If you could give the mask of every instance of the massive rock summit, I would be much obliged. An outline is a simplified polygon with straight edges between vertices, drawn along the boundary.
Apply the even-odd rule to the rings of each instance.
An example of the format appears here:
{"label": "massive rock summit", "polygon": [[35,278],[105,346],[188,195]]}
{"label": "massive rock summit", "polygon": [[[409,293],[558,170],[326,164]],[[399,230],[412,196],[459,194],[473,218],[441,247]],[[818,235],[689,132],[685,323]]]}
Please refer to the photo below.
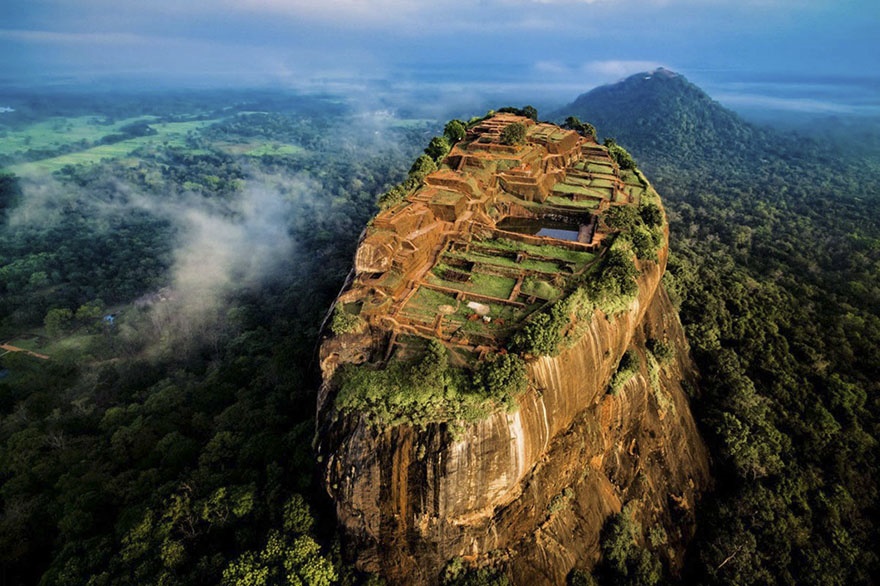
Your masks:
{"label": "massive rock summit", "polygon": [[332,330],[321,346],[322,389],[319,397],[316,448],[327,491],[334,500],[350,553],[362,570],[381,574],[392,583],[435,584],[449,563],[493,567],[508,573],[514,584],[560,584],[574,568],[589,569],[597,562],[602,524],[625,508],[638,530],[634,538],[676,571],[694,529],[694,504],[709,482],[707,454],[691,415],[685,389],[696,390],[698,381],[677,314],[660,282],[666,264],[668,232],[662,205],[654,189],[619,147],[598,145],[592,137],[512,114],[498,114],[473,123],[451,152],[438,154],[439,168],[424,160],[366,228],[357,252],[353,280],[336,301]]}

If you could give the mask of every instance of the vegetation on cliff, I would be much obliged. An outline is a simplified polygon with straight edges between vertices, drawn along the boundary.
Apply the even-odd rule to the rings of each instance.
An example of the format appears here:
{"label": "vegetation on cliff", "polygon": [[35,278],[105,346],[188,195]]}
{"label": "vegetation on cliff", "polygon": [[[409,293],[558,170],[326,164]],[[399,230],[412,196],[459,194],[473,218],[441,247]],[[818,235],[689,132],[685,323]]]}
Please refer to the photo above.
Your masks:
{"label": "vegetation on cliff", "polygon": [[448,351],[439,341],[430,340],[422,356],[410,361],[393,360],[385,368],[374,368],[349,364],[343,365],[339,374],[339,393],[336,400],[336,407],[344,412],[353,412],[364,415],[371,423],[384,427],[405,424],[421,426],[438,422],[473,421],[484,417],[499,406],[512,408],[514,397],[525,390],[528,382],[524,361],[514,354],[497,355],[482,361],[473,369],[450,366]]}

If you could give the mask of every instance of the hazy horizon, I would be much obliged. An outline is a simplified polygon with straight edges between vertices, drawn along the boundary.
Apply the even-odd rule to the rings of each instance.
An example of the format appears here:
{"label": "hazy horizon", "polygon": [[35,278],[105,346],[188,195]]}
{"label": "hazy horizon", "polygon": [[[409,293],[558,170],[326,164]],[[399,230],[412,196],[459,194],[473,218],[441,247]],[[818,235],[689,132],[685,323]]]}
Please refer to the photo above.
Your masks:
{"label": "hazy horizon", "polygon": [[602,0],[489,0],[425,4],[409,0],[329,0],[319,3],[300,0],[189,1],[141,3],[100,0],[13,0],[0,31],[0,50],[11,56],[0,70],[0,92],[14,88],[269,88],[374,95],[384,104],[416,99],[469,108],[500,99],[529,101],[545,107],[559,105],[594,87],[661,66],[680,72],[724,104],[737,109],[757,108],[825,114],[877,114],[880,110],[880,77],[874,65],[880,48],[875,29],[880,22],[880,4],[863,0],[844,3],[813,0],[792,7],[790,1],[762,0],[697,2],[693,0],[606,1]]}

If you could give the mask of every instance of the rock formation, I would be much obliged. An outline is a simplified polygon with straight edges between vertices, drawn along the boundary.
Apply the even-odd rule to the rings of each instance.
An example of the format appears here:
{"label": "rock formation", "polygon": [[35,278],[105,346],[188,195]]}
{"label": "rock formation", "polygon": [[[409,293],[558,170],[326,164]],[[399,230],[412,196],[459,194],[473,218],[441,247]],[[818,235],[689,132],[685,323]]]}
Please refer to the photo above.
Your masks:
{"label": "rock formation", "polygon": [[[627,503],[644,530],[662,526],[666,538],[657,551],[675,572],[694,529],[694,503],[710,481],[706,450],[696,430],[684,389],[697,389],[697,377],[677,314],[660,281],[666,265],[668,232],[659,199],[640,171],[620,168],[608,149],[577,133],[503,113],[476,123],[420,187],[377,215],[366,230],[356,255],[354,280],[336,302],[340,326],[321,345],[323,384],[319,398],[316,448],[326,486],[358,568],[383,575],[390,583],[435,584],[450,559],[503,568],[516,584],[562,584],[572,568],[592,568],[599,556],[599,535],[605,521]],[[428,339],[442,342],[451,366],[467,373],[516,351],[524,357],[528,387],[504,400],[472,391],[426,398],[420,415],[382,404],[381,389],[360,402],[341,402],[341,377],[359,368],[374,373],[416,359]],[[614,251],[632,260],[635,287],[616,299],[591,284],[612,274],[601,269]],[[553,352],[530,351],[520,332],[563,315]],[[527,130],[524,144],[503,144],[502,133],[510,124],[522,124]],[[659,214],[653,222],[613,211],[616,207],[641,212],[652,206]]]}

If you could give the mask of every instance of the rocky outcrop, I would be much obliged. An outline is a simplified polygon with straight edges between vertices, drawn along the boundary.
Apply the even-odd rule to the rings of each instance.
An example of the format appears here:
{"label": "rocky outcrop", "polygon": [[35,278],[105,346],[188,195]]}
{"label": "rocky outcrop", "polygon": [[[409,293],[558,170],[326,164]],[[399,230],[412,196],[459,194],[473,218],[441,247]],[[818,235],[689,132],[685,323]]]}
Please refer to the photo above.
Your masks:
{"label": "rocky outcrop", "polygon": [[[499,559],[509,568],[517,584],[561,584],[572,567],[590,567],[598,557],[598,537],[605,519],[632,500],[644,525],[663,524],[670,541],[665,554],[675,568],[694,529],[694,501],[709,482],[707,452],[697,431],[682,386],[696,387],[696,375],[677,314],[660,282],[665,262],[665,247],[658,263],[644,263],[639,279],[640,293],[629,309],[609,318],[597,310],[586,333],[557,357],[539,357],[528,364],[532,385],[513,412],[498,412],[481,421],[458,428],[439,423],[422,429],[404,426],[376,430],[362,417],[332,413],[332,391],[323,393],[317,448],[327,487],[360,569],[381,574],[396,583],[435,583],[443,565],[456,555],[478,563]],[[642,356],[638,373],[614,395],[605,391],[621,357],[629,347]],[[663,340],[674,349],[674,360],[652,369],[645,343],[650,339]],[[338,338],[336,347],[324,351],[337,359],[324,363],[326,381],[346,343]]]}
{"label": "rocky outcrop", "polygon": [[[647,180],[637,171],[622,172],[605,147],[569,131],[514,116],[495,116],[469,130],[468,139],[455,147],[443,166],[402,203],[380,213],[370,225],[358,251],[354,284],[338,298],[343,317],[357,326],[324,340],[321,347],[322,388],[319,395],[316,449],[326,489],[334,501],[350,554],[360,569],[379,574],[396,584],[437,584],[442,568],[452,559],[504,568],[516,584],[562,584],[573,567],[590,569],[599,557],[599,538],[604,522],[626,504],[645,530],[655,528],[653,548],[676,570],[695,527],[694,503],[710,482],[707,451],[695,427],[684,388],[696,389],[698,380],[677,314],[661,284],[668,250],[661,203]],[[512,410],[499,407],[478,420],[380,426],[362,411],[336,408],[336,369],[342,365],[368,363],[382,369],[396,351],[410,357],[414,346],[401,338],[433,339],[478,363],[488,354],[506,352],[513,328],[522,328],[533,313],[554,303],[554,286],[566,296],[597,272],[590,272],[624,232],[601,218],[626,205],[636,214],[631,222],[640,222],[644,208],[652,215],[657,258],[637,262],[637,295],[611,316],[598,309],[567,338],[558,355],[527,358],[528,390],[516,396]],[[576,217],[578,241],[566,242],[553,237],[514,234],[501,228],[503,217],[556,217]],[[527,143],[516,147],[497,143],[500,129],[515,122],[528,127]],[[626,353],[637,366],[609,392],[609,385]],[[534,191],[508,190],[505,179],[536,183]],[[493,315],[462,315],[476,301]],[[514,283],[509,290],[475,283]],[[484,260],[495,253],[503,258],[494,263]]]}

